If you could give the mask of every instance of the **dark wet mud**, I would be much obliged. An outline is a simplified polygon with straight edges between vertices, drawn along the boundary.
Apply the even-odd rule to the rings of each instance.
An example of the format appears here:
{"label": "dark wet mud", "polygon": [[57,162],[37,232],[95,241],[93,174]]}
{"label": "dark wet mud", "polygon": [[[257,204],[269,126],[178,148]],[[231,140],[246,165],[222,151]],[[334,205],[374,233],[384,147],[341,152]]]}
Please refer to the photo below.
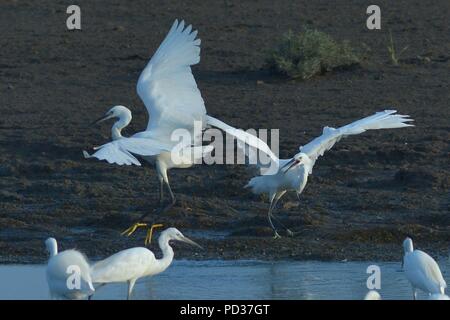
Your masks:
{"label": "dark wet mud", "polygon": [[[191,259],[232,259],[399,260],[402,254],[401,243],[406,234],[414,236],[416,245],[434,255],[447,256],[450,242],[450,112],[449,105],[450,43],[447,0],[435,1],[431,4],[421,1],[382,1],[382,31],[368,31],[365,25],[367,1],[275,1],[242,2],[232,1],[182,3],[178,1],[155,2],[140,0],[127,5],[117,1],[79,1],[82,11],[82,31],[68,32],[65,26],[67,1],[0,1],[0,242],[0,263],[44,262],[46,258],[43,242],[49,235],[58,238],[62,248],[77,247],[93,259],[101,258],[118,250],[143,243],[143,230],[130,239],[119,235],[135,219],[157,207],[158,183],[152,167],[120,167],[82,158],[82,150],[110,140],[110,124],[94,127],[87,125],[113,105],[124,104],[133,111],[133,121],[124,133],[130,135],[145,128],[148,115],[134,88],[140,72],[165,35],[175,18],[182,18],[198,29],[202,42],[202,61],[193,71],[206,103],[208,113],[240,128],[280,128],[281,157],[293,156],[299,146],[320,134],[323,126],[339,126],[386,108],[395,108],[417,120],[414,128],[370,132],[341,141],[319,161],[300,200],[294,195],[284,196],[277,211],[277,216],[297,234],[274,241],[266,220],[268,201],[242,188],[253,174],[244,166],[202,166],[170,172],[171,185],[178,199],[176,206],[168,212],[149,216],[149,221],[176,227],[206,247],[203,252],[175,243],[176,256]],[[360,67],[314,78],[306,82],[293,82],[270,73],[265,66],[265,52],[273,47],[280,35],[290,29],[298,31],[305,25],[324,31],[341,40],[347,40],[366,57]],[[387,48],[390,29],[399,49],[409,46],[401,56],[399,67],[391,64]]]}

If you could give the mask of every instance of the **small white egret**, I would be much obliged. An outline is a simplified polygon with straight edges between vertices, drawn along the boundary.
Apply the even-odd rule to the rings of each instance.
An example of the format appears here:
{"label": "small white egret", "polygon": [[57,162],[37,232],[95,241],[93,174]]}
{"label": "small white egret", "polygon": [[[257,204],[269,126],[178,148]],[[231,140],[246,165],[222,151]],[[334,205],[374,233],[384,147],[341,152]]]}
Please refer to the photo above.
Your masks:
{"label": "small white egret", "polygon": [[[92,266],[91,272],[93,283],[102,285],[107,283],[128,282],[128,299],[130,299],[132,291],[136,281],[140,278],[158,274],[166,270],[172,262],[174,256],[174,252],[169,242],[173,240],[184,242],[202,248],[202,247],[182,234],[177,228],[168,228],[162,232],[159,238],[159,246],[163,254],[162,259],[156,259],[152,251],[144,247],[137,247],[124,250],[117,253],[103,260],[96,263]],[[150,230],[147,240],[152,237]],[[151,230],[155,227],[156,226],[152,226]]]}
{"label": "small white egret", "polygon": [[375,290],[371,290],[365,295],[364,300],[381,300],[381,295]]}
{"label": "small white egret", "polygon": [[50,256],[46,270],[47,282],[49,287],[50,295],[53,299],[85,299],[91,296],[95,290],[91,280],[89,263],[84,255],[78,251],[74,250],[66,250],[58,253],[57,241],[53,238],[48,238],[45,242],[46,247],[49,252]]}
{"label": "small white egret", "polygon": [[[321,156],[343,137],[360,134],[368,130],[399,128],[413,126],[406,122],[413,121],[409,116],[396,114],[396,110],[385,110],[336,129],[329,127],[324,127],[322,135],[314,139],[306,145],[300,147],[300,152],[290,159],[280,159],[277,173],[273,175],[263,175],[252,178],[245,187],[251,188],[252,192],[256,194],[266,193],[269,195],[270,203],[268,214],[268,218],[270,225],[274,231],[274,238],[280,237],[272,222],[272,218],[275,218],[272,213],[277,203],[280,199],[287,191],[292,190],[296,192],[298,197],[302,192],[307,184],[308,175],[312,173],[312,169],[319,156]],[[293,235],[292,231],[286,228],[289,235]]]}
{"label": "small white egret", "polygon": [[[200,128],[200,134],[207,125],[218,127],[245,140],[245,144],[270,152],[270,148],[252,135],[229,126],[219,120],[207,115],[205,105],[191,71],[191,66],[197,64],[200,60],[200,39],[196,39],[198,31],[192,31],[192,25],[185,27],[185,22],[176,20],[165,38],[141,74],[137,84],[137,92],[144,103],[149,115],[149,120],[146,130],[135,134],[128,138],[122,136],[121,132],[130,122],[132,118],[130,110],[123,106],[116,106],[111,109],[95,123],[101,122],[111,118],[118,118],[112,127],[112,142],[103,145],[95,148],[96,152],[90,156],[86,151],[82,151],[86,158],[95,158],[120,165],[142,165],[133,154],[141,156],[147,161],[155,165],[160,184],[159,193],[160,204],[163,200],[163,188],[165,183],[170,195],[171,203],[163,210],[167,210],[174,205],[176,199],[170,187],[167,172],[170,168],[187,168],[201,160],[204,154],[210,153],[213,149],[212,145],[202,146],[197,128]],[[177,129],[179,133],[189,133],[190,137],[187,141],[179,141],[171,136]],[[124,232],[128,232],[140,222],[138,222]],[[145,213],[139,220],[143,219],[149,213]]]}
{"label": "small white egret", "polygon": [[407,279],[411,283],[413,291],[413,299],[417,300],[417,290],[419,289],[430,295],[433,294],[439,294],[444,295],[447,285],[443,277],[440,269],[436,261],[426,253],[420,250],[414,250],[412,239],[408,237],[403,242],[404,253],[403,262],[403,269]]}

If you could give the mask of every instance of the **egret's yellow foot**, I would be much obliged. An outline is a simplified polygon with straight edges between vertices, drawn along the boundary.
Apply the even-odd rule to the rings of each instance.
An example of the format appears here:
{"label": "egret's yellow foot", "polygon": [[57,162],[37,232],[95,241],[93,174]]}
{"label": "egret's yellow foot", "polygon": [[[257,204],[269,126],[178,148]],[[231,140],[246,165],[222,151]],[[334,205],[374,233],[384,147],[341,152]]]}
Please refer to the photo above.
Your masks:
{"label": "egret's yellow foot", "polygon": [[153,231],[155,228],[159,228],[164,226],[161,224],[154,224],[148,229],[147,234],[145,240],[145,244],[146,246],[150,244],[151,242]]}
{"label": "egret's yellow foot", "polygon": [[130,236],[138,229],[136,228],[145,227],[149,225],[146,223],[140,223],[138,222],[134,224],[127,229],[122,232],[121,235],[125,235]]}

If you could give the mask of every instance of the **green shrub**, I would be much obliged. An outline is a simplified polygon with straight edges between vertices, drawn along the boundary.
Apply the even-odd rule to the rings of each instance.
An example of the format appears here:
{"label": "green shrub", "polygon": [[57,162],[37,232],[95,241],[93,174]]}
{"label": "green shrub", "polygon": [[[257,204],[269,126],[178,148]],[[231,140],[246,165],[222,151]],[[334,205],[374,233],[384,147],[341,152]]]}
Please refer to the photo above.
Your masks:
{"label": "green shrub", "polygon": [[338,68],[347,68],[359,64],[360,59],[351,47],[348,42],[337,42],[325,33],[315,30],[307,29],[300,33],[296,34],[291,31],[285,34],[275,50],[271,51],[267,60],[269,66],[277,72],[284,74],[292,78],[301,79],[308,79],[314,76],[326,73]]}

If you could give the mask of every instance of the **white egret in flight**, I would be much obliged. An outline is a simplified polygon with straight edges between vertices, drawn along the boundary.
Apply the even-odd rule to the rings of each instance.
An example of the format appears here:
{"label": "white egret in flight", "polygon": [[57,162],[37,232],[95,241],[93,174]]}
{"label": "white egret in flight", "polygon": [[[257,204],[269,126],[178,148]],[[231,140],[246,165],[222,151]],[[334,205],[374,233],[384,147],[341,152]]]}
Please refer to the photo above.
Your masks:
{"label": "white egret in flight", "polygon": [[[273,175],[262,175],[252,178],[245,187],[251,188],[252,192],[256,194],[266,193],[269,195],[270,203],[268,214],[268,218],[270,225],[274,231],[276,238],[280,237],[272,221],[274,208],[279,200],[287,191],[292,190],[296,192],[298,196],[302,193],[307,183],[308,175],[312,173],[312,169],[319,156],[321,156],[343,137],[360,134],[368,130],[399,128],[413,126],[406,122],[413,121],[409,116],[396,114],[396,110],[386,110],[338,128],[324,127],[322,135],[314,139],[306,145],[300,147],[300,152],[290,159],[280,159],[277,173]],[[289,235],[293,235],[292,231],[286,228]]]}
{"label": "white egret in flight", "polygon": [[91,296],[95,290],[91,279],[89,263],[84,255],[78,251],[74,250],[68,250],[58,253],[57,241],[53,238],[48,238],[45,242],[46,247],[49,252],[50,256],[46,270],[47,281],[51,297],[54,299],[85,299]]}
{"label": "white egret in flight", "polygon": [[445,289],[447,285],[443,277],[440,269],[436,261],[426,253],[420,250],[414,250],[412,239],[408,237],[403,242],[404,253],[403,262],[403,269],[406,277],[412,286],[413,292],[413,299],[417,300],[417,290],[419,289],[430,295],[435,294],[445,295]]}
{"label": "white egret in flight", "polygon": [[[165,183],[172,201],[165,209],[170,208],[175,202],[175,197],[170,187],[167,172],[170,168],[188,168],[202,159],[203,155],[209,153],[213,150],[213,146],[202,147],[196,128],[204,129],[207,125],[219,127],[229,133],[243,139],[246,144],[270,153],[270,149],[266,144],[250,134],[227,125],[219,120],[207,115],[205,105],[192,73],[191,66],[197,64],[200,60],[200,39],[196,39],[198,31],[192,31],[191,25],[185,27],[185,22],[176,20],[165,38],[141,74],[137,84],[137,92],[144,103],[149,115],[148,125],[145,131],[137,133],[130,137],[123,137],[121,132],[130,122],[132,118],[130,110],[123,106],[116,106],[112,108],[100,119],[96,123],[112,118],[118,119],[112,127],[112,142],[93,148],[97,151],[90,156],[86,151],[82,151],[86,158],[94,157],[101,160],[120,165],[142,165],[134,155],[139,155],[149,162],[155,165],[160,184],[159,193],[160,202],[163,202],[163,188]],[[190,134],[188,141],[173,141],[171,137],[175,130],[181,129]],[[143,219],[148,213],[142,216],[139,220]],[[131,230],[136,224],[125,231]],[[178,152],[173,152],[175,147]]]}
{"label": "white egret in flight", "polygon": [[[124,282],[128,282],[128,299],[130,299],[132,291],[136,281],[140,278],[158,274],[166,270],[172,262],[174,257],[174,251],[170,245],[170,241],[180,241],[202,248],[202,247],[182,234],[177,228],[168,228],[161,233],[158,242],[163,255],[162,259],[156,259],[152,251],[144,247],[137,247],[124,250],[117,253],[105,259],[94,264],[91,269],[92,280],[96,284],[102,284]],[[150,233],[146,241],[151,238],[151,230],[159,225],[155,225],[150,229]]]}

